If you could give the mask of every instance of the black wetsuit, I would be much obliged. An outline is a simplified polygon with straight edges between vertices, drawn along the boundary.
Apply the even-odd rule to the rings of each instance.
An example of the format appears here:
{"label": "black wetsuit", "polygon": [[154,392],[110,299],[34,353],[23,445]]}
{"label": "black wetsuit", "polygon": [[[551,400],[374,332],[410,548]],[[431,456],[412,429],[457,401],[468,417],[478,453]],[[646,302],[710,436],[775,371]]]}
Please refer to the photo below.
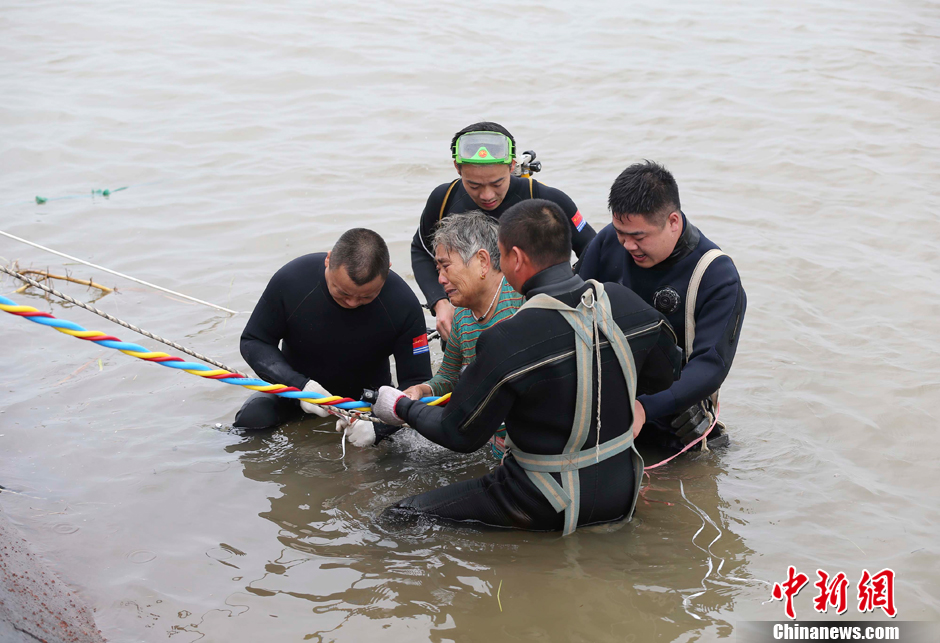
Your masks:
{"label": "black wetsuit", "polygon": [[[302,389],[310,379],[320,383],[330,394],[359,399],[364,388],[374,389],[392,382],[388,356],[394,355],[399,387],[404,388],[430,379],[431,372],[424,316],[416,295],[397,274],[391,271],[377,299],[353,310],[341,307],[329,293],[325,279],[324,253],[314,253],[294,259],[275,273],[258,302],[241,337],[241,355],[261,379]],[[301,413],[299,401],[258,393],[249,398],[236,416],[235,427],[266,428],[280,424]]]}
{"label": "black wetsuit", "polygon": [[[443,217],[479,209],[465,189],[462,181],[458,179],[455,183],[445,183],[434,189],[428,199],[411,246],[412,266],[416,281],[424,294],[428,305],[432,310],[437,301],[447,298],[443,288],[438,282],[438,275],[434,257],[433,234],[441,218],[441,209],[448,191],[453,186],[444,209]],[[596,234],[592,227],[587,223],[570,197],[560,190],[545,185],[532,178],[530,191],[530,179],[511,176],[509,189],[504,199],[496,209],[484,212],[497,220],[510,206],[530,198],[539,198],[551,201],[560,206],[571,224],[573,249],[579,258]]]}
{"label": "black wetsuit", "polygon": [[[561,454],[570,436],[575,413],[577,382],[574,331],[558,312],[528,308],[479,335],[476,358],[462,374],[447,407],[433,407],[407,399],[398,400],[395,412],[426,438],[455,451],[469,452],[482,447],[504,421],[513,444],[525,452],[536,454]],[[538,530],[561,530],[565,513],[557,513],[509,452],[502,465],[482,478],[458,483],[405,499],[387,511],[393,515],[418,513],[457,521],[475,521],[494,526]],[[638,391],[651,394],[672,384],[678,363],[673,333],[661,315],[628,290],[616,284],[604,284],[615,320],[629,341],[638,373]],[[618,520],[629,511],[634,489],[634,468],[630,450],[580,470],[581,486],[580,525]],[[602,438],[605,442],[632,429],[632,412],[623,373],[606,341],[602,350]],[[570,306],[576,306],[588,285],[573,273],[566,262],[547,269],[532,277],[522,288],[527,299],[541,292],[552,296]],[[596,396],[590,414],[592,424],[586,445],[596,442]]]}
{"label": "black wetsuit", "polygon": [[[681,378],[667,390],[638,397],[647,413],[647,421],[669,434],[669,424],[675,416],[717,391],[729,372],[737,347],[746,307],[746,297],[737,270],[729,257],[723,256],[714,260],[705,273],[700,286],[695,308],[695,337],[689,362],[683,368]],[[685,350],[685,304],[689,282],[694,268],[703,254],[718,247],[689,222],[682,214],[683,231],[670,258],[650,268],[638,267],[618,239],[612,224],[605,227],[596,237],[582,259],[579,275],[585,279],[618,282],[634,291],[645,301],[657,307],[667,318],[675,330],[681,347]],[[681,447],[679,443],[667,438],[661,441],[673,447]],[[639,439],[648,441],[654,434],[645,430]]]}

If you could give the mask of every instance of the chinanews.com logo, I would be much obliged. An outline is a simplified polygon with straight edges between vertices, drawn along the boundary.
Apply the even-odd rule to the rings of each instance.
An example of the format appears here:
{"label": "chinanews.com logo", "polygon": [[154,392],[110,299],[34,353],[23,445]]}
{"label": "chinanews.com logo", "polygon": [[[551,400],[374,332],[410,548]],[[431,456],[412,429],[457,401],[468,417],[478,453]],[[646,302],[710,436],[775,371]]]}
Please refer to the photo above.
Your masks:
{"label": "chinanews.com logo", "polygon": [[811,586],[816,590],[812,601],[813,611],[808,614],[817,618],[821,614],[843,616],[850,613],[865,614],[890,619],[886,621],[815,620],[796,622],[797,614],[793,599],[810,584],[810,577],[789,565],[785,580],[773,584],[769,602],[781,601],[786,621],[741,621],[735,625],[735,640],[753,643],[785,640],[793,641],[828,640],[855,641],[902,641],[908,643],[923,643],[940,640],[938,623],[930,622],[894,620],[898,613],[895,598],[896,575],[893,569],[886,568],[875,573],[863,568],[856,581],[841,570],[833,575],[821,569],[816,569],[816,580]]}
{"label": "chinanews.com logo", "polygon": [[901,625],[882,625],[867,623],[852,622],[843,624],[837,624],[830,622],[807,624],[775,623],[772,630],[773,640],[807,641],[822,640],[851,641],[897,641],[912,640],[908,638],[902,639]]}

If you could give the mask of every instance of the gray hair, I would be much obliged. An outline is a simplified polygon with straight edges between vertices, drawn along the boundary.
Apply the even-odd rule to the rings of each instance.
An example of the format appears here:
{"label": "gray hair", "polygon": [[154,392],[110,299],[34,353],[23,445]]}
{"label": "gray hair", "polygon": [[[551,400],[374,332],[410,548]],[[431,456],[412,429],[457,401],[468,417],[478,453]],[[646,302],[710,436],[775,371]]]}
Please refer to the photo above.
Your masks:
{"label": "gray hair", "polygon": [[489,252],[491,265],[494,270],[500,270],[500,255],[497,243],[498,239],[498,223],[492,218],[478,209],[460,214],[456,214],[445,217],[439,224],[434,236],[434,246],[442,246],[447,252],[457,252],[466,265],[481,248]]}

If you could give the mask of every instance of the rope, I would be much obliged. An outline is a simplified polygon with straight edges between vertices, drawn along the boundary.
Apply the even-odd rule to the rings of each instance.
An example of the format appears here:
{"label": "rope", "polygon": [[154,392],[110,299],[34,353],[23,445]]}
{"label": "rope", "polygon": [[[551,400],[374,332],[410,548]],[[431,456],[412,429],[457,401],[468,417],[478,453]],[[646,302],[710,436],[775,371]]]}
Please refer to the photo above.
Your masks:
{"label": "rope", "polygon": [[177,343],[153,334],[129,323],[114,317],[88,304],[84,303],[39,282],[14,271],[0,264],[1,271],[27,283],[31,286],[36,287],[100,316],[112,322],[199,359],[203,361],[234,373],[238,372],[222,363],[191,350]]}
{"label": "rope", "polygon": [[[601,427],[601,412],[602,404],[601,383],[602,377],[601,344],[601,339],[597,322],[597,311],[593,302],[590,307],[592,311],[592,330],[593,334],[592,339],[595,345],[598,375],[597,380],[597,395],[596,440],[595,449],[596,463],[599,464],[599,451]],[[596,300],[591,300],[596,303]]]}
{"label": "rope", "polygon": [[717,423],[720,412],[720,404],[716,404],[715,413],[715,418],[710,426],[703,435],[686,445],[682,450],[666,459],[656,464],[644,467],[644,473],[652,469],[654,469],[664,465],[690,449],[700,442],[706,439]]}
{"label": "rope", "polygon": [[[100,331],[88,330],[73,322],[61,319],[30,306],[18,305],[12,300],[0,295],[0,310],[21,317],[38,324],[51,327],[62,333],[106,347],[114,349],[141,360],[153,362],[165,367],[181,370],[200,377],[290,399],[301,399],[327,408],[332,413],[349,417],[357,417],[371,410],[371,405],[367,402],[346,397],[330,396],[314,392],[307,392],[281,384],[272,384],[260,379],[252,378],[225,368],[213,369],[203,364],[185,361],[178,357],[161,352],[152,352],[140,345],[123,341]],[[451,398],[449,393],[439,398],[427,397],[420,400],[430,406],[443,405]]]}
{"label": "rope", "polygon": [[35,243],[11,234],[4,231],[0,230],[0,234],[12,239],[39,249],[88,266],[129,280],[182,298],[232,314],[239,314],[238,311],[233,310],[156,285],[98,265]]}

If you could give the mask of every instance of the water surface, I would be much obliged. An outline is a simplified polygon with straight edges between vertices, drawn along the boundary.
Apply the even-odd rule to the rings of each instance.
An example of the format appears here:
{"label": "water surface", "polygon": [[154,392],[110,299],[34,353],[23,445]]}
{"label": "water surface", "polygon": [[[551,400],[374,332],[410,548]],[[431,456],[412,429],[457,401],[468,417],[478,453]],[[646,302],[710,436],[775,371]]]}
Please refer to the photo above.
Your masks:
{"label": "water surface", "polygon": [[[98,624],[111,641],[362,641],[625,640],[708,641],[727,636],[739,621],[781,619],[766,582],[783,581],[789,564],[806,573],[895,569],[900,619],[938,620],[938,466],[934,451],[940,381],[938,240],[940,236],[940,4],[923,1],[858,3],[800,0],[765,6],[743,3],[532,3],[464,5],[287,2],[279,5],[161,0],[148,4],[8,2],[0,9],[0,189],[0,229],[237,310],[250,311],[273,271],[299,254],[325,250],[350,226],[371,226],[389,241],[394,268],[411,282],[409,244],[428,192],[454,175],[446,147],[454,130],[479,119],[498,120],[544,161],[543,181],[567,191],[595,229],[607,224],[606,191],[623,166],[647,157],[665,163],[678,178],[684,212],[735,259],[750,303],[737,359],[722,393],[722,414],[733,430],[732,448],[675,462],[654,474],[632,523],[569,536],[382,524],[380,510],[406,495],[482,474],[492,465],[484,454],[454,455],[412,435],[375,449],[342,451],[331,425],[312,420],[254,437],[227,430],[244,392],[150,365],[5,315],[0,321],[0,472],[0,506],[95,610]],[[238,338],[247,316],[230,317],[79,266],[65,267],[120,289],[98,306],[240,369]],[[128,340],[154,344],[71,306],[30,294],[12,298]],[[24,266],[62,268],[64,260],[0,237],[0,257]],[[796,602],[801,618],[811,613],[811,587]],[[69,285],[67,292],[88,301],[97,295]],[[90,190],[129,186],[105,199]],[[0,291],[8,297],[18,284],[6,278]]]}

